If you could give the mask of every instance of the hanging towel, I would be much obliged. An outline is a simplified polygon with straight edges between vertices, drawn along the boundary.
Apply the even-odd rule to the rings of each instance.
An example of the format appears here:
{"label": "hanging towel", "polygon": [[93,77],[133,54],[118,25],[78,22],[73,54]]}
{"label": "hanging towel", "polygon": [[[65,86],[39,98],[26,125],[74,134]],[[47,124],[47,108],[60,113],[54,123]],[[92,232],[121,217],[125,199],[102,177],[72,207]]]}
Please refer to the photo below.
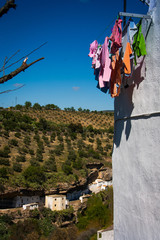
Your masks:
{"label": "hanging towel", "polygon": [[124,73],[128,75],[132,74],[131,73],[131,63],[130,59],[132,52],[132,50],[129,42],[128,41],[124,55],[123,61],[124,65]]}
{"label": "hanging towel", "polygon": [[110,81],[111,71],[111,59],[109,57],[109,48],[108,50],[109,42],[109,38],[107,37],[106,36],[105,41],[102,48],[101,61],[100,73],[99,76],[100,86],[103,85],[103,82],[108,82]]}
{"label": "hanging towel", "polygon": [[146,50],[146,46],[144,37],[142,33],[142,20],[140,20],[140,21],[137,25],[138,30],[136,34],[134,35],[134,39],[132,47],[133,47],[134,55],[135,66],[137,64],[136,57],[137,55],[137,57],[144,56],[147,54]]}
{"label": "hanging towel", "polygon": [[110,91],[111,97],[115,97],[119,96],[120,92],[121,82],[121,69],[123,65],[122,59],[121,58],[119,54],[119,50],[117,50],[117,52],[115,54],[112,58],[112,69],[111,76],[110,87]]}

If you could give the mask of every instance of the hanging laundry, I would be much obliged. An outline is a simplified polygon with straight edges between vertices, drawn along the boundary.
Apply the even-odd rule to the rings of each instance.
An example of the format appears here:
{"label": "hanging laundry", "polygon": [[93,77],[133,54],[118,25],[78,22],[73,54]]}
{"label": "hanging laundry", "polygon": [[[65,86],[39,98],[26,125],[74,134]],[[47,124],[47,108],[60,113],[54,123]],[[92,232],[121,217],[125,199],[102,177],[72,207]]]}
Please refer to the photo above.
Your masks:
{"label": "hanging laundry", "polygon": [[98,46],[98,43],[96,39],[95,41],[93,41],[90,45],[90,51],[88,55],[88,56],[92,58],[92,67],[93,69],[96,62],[96,54]]}
{"label": "hanging laundry", "polygon": [[134,36],[134,40],[132,45],[134,52],[134,59],[135,65],[137,64],[136,57],[137,55],[137,57],[144,56],[147,54],[146,49],[145,41],[144,37],[142,33],[142,20],[140,20],[140,21],[137,25],[138,30],[136,34]]}
{"label": "hanging laundry", "polygon": [[95,65],[95,69],[100,68],[101,64],[100,60],[102,51],[102,48],[100,44],[97,49],[97,51],[95,55],[95,61],[96,59]]}
{"label": "hanging laundry", "polygon": [[131,60],[130,62],[131,59],[132,51],[130,43],[128,41],[124,55],[123,61],[124,65],[124,73],[128,75],[129,77],[131,74]]}
{"label": "hanging laundry", "polygon": [[121,69],[123,65],[122,59],[121,58],[119,54],[119,50],[117,50],[117,51],[113,57],[112,56],[112,60],[113,60],[111,64],[112,64],[111,78],[110,85],[110,91],[111,97],[115,97],[119,96],[120,92],[121,82]]}
{"label": "hanging laundry", "polygon": [[103,87],[104,85],[103,81],[104,82],[108,82],[110,81],[111,71],[111,61],[109,57],[109,48],[108,50],[109,44],[109,38],[107,37],[106,36],[105,41],[102,47],[101,62],[101,64],[99,76],[99,83],[100,87]]}
{"label": "hanging laundry", "polygon": [[133,44],[134,36],[138,30],[138,29],[136,25],[132,19],[130,19],[129,22],[128,30],[129,40],[130,44]]}
{"label": "hanging laundry", "polygon": [[98,43],[96,39],[95,41],[93,41],[90,45],[90,51],[88,55],[89,57],[93,58],[97,50],[98,47]]}
{"label": "hanging laundry", "polygon": [[112,41],[111,52],[112,54],[116,54],[115,53],[118,49],[118,48],[122,46],[122,28],[121,23],[122,25],[122,19],[117,19],[115,22],[115,24],[113,28],[112,33],[110,37],[111,42]]}

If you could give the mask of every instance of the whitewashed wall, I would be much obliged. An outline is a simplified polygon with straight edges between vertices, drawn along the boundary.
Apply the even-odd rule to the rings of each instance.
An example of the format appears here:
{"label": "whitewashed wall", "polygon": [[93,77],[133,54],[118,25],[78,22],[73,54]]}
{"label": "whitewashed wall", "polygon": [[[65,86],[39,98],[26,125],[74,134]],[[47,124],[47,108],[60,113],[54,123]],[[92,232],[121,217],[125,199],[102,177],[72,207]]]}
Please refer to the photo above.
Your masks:
{"label": "whitewashed wall", "polygon": [[39,203],[44,204],[44,197],[36,196],[18,196],[14,198],[14,207],[21,207],[26,204],[35,203]]}
{"label": "whitewashed wall", "polygon": [[[115,99],[115,131],[113,157],[113,174],[114,196],[114,240],[160,240],[160,153],[160,70],[160,0],[150,1],[155,2],[156,6],[150,13],[153,18],[153,23],[149,31],[146,42],[147,48],[147,55],[143,62],[142,67],[140,66],[134,71],[135,85],[123,90],[120,96]],[[124,117],[128,117],[128,119],[123,119]],[[144,116],[143,114],[149,114]]]}

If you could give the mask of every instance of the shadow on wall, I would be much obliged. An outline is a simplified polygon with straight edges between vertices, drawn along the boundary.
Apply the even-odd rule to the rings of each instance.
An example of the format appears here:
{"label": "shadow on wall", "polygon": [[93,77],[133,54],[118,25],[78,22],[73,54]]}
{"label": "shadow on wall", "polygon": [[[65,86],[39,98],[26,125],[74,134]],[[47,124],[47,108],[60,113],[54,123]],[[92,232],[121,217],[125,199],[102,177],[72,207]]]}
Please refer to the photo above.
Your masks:
{"label": "shadow on wall", "polygon": [[[146,71],[145,63],[144,61],[145,57],[139,57],[138,61],[136,66],[134,66],[132,75],[130,79],[129,78],[127,84],[127,88],[123,87],[120,96],[115,99],[115,121],[114,144],[118,147],[119,147],[121,140],[123,130],[124,132],[124,125],[125,129],[126,140],[128,140],[130,135],[131,129],[131,115],[134,108],[133,98],[133,94],[134,90],[139,88],[139,86],[144,79],[145,79]],[[126,126],[125,126],[125,122],[126,122]]]}

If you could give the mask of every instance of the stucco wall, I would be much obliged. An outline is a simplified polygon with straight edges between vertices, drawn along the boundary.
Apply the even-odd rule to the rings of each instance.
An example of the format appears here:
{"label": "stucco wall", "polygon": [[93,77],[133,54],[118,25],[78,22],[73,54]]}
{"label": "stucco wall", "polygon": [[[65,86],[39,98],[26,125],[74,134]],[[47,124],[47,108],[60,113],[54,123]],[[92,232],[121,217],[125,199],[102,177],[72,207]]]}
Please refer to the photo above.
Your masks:
{"label": "stucco wall", "polygon": [[107,231],[103,230],[101,230],[97,232],[97,240],[113,240],[114,238],[114,231],[113,230]]}
{"label": "stucco wall", "polygon": [[35,203],[40,203],[44,204],[44,197],[36,196],[18,196],[14,198],[14,207],[21,207],[26,204]]}
{"label": "stucco wall", "polygon": [[59,195],[61,196],[56,195],[53,195],[49,196],[45,196],[45,206],[46,208],[50,208],[52,211],[57,210],[57,211],[66,209],[66,196]]}
{"label": "stucco wall", "polygon": [[[134,71],[133,75],[134,79],[134,84],[127,89],[123,89],[119,97],[115,99],[115,131],[113,157],[113,175],[114,197],[114,240],[156,240],[160,239],[159,229],[160,223],[160,152],[159,148],[160,144],[160,61],[160,0],[156,0],[156,6],[150,13],[153,18],[153,23],[150,29],[146,40],[147,54],[142,64],[139,64]],[[127,117],[127,119],[122,118]]]}

